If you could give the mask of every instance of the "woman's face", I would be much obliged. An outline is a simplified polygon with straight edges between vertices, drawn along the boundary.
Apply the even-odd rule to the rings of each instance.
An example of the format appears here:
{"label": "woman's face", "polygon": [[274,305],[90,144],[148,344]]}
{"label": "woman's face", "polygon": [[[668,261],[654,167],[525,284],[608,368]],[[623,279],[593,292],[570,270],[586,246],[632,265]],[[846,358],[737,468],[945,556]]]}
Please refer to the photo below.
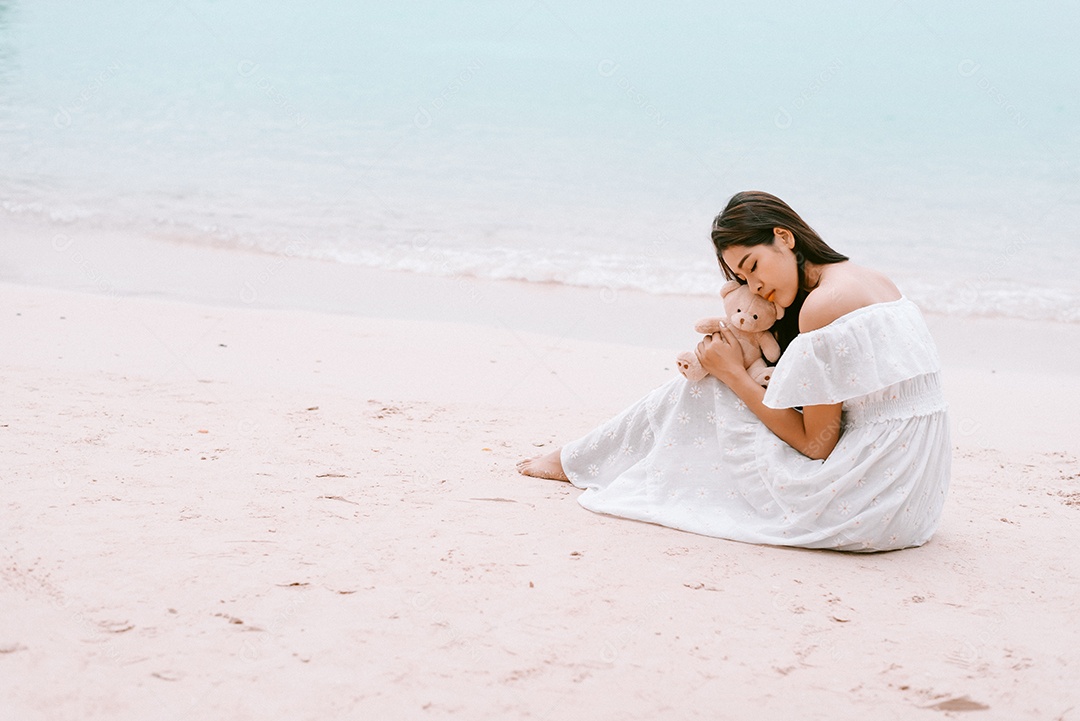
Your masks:
{"label": "woman's face", "polygon": [[785,229],[776,228],[773,243],[751,246],[732,245],[721,252],[725,262],[738,278],[745,280],[752,292],[769,301],[773,301],[785,308],[790,307],[796,297],[799,287],[798,263],[794,252],[794,236]]}

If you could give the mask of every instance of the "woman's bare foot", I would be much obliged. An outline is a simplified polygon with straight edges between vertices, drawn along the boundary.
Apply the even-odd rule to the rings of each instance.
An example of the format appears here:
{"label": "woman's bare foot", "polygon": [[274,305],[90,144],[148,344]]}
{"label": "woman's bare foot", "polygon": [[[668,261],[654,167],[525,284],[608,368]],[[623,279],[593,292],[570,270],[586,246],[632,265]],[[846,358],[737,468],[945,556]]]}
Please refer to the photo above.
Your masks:
{"label": "woman's bare foot", "polygon": [[521,461],[516,465],[520,474],[541,478],[564,481],[569,481],[562,468],[560,456],[561,448],[543,456]]}

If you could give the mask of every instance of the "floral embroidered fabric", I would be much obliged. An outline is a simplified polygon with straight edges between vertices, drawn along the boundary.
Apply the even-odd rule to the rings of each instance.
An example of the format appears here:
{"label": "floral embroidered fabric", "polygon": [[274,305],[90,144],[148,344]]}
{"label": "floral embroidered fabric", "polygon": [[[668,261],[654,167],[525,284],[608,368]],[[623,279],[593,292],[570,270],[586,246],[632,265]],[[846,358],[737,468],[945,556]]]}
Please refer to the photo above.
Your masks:
{"label": "floral embroidered fabric", "polygon": [[706,535],[746,542],[856,551],[888,550],[924,544],[937,527],[949,484],[951,444],[936,350],[917,305],[905,299],[863,307],[816,331],[801,334],[788,347],[777,366],[763,402],[777,408],[842,402],[841,438],[827,460],[811,460],[781,441],[723,384],[710,376],[696,383],[677,376],[562,451],[561,462],[572,483],[585,490],[578,503],[592,511],[655,523]]}

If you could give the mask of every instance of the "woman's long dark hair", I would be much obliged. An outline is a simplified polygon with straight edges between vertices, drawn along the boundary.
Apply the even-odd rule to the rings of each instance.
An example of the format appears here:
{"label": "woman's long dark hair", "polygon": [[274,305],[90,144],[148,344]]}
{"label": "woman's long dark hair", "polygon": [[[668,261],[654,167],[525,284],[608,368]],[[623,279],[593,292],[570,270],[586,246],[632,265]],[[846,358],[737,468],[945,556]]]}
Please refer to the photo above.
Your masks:
{"label": "woman's long dark hair", "polygon": [[798,316],[804,300],[810,289],[806,287],[804,264],[808,261],[815,264],[828,264],[846,261],[848,257],[834,250],[793,210],[783,201],[768,193],[760,191],[744,191],[734,195],[723,210],[714,220],[711,234],[721,268],[728,279],[739,279],[722,258],[722,251],[733,246],[754,246],[774,243],[774,228],[782,228],[791,232],[795,240],[794,248],[798,269],[799,289],[792,305],[785,310],[784,317],[774,324],[773,331],[783,352],[799,332]]}

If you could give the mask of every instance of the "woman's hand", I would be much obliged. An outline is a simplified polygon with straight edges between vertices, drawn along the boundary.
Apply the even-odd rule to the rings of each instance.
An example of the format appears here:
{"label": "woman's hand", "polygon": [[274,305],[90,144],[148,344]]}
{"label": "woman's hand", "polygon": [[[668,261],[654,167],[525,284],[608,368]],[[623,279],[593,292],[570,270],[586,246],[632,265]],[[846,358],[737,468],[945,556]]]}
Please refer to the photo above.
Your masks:
{"label": "woman's hand", "polygon": [[747,374],[744,365],[742,347],[737,338],[724,326],[718,332],[705,336],[696,349],[696,354],[701,365],[709,374],[730,385],[729,380],[739,374]]}

